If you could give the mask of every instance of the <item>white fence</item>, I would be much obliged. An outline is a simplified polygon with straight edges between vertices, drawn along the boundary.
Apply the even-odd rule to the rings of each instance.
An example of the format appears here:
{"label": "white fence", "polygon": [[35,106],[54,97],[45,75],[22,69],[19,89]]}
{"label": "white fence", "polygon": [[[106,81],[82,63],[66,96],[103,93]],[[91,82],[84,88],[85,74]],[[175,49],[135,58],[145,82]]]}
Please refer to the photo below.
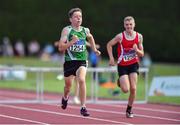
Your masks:
{"label": "white fence", "polygon": [[[63,69],[58,67],[51,68],[49,67],[0,67],[0,71],[4,70],[15,71],[23,71],[36,73],[36,98],[33,100],[1,100],[0,98],[0,103],[47,103],[60,102],[60,100],[44,100],[44,73],[49,72],[63,72]],[[99,91],[98,76],[99,73],[112,72],[117,72],[117,68],[115,67],[99,67],[97,68],[88,68],[88,72],[92,73],[95,72],[96,76],[94,81],[92,77],[91,88],[91,96],[87,103],[127,103],[127,101],[119,101],[111,100],[107,101],[103,100],[99,100],[98,89]],[[145,96],[144,100],[140,101],[136,101],[136,103],[146,103],[148,100],[148,75],[149,69],[147,68],[140,68],[139,71],[140,73],[144,73],[145,75],[145,82],[144,80],[145,86]]]}

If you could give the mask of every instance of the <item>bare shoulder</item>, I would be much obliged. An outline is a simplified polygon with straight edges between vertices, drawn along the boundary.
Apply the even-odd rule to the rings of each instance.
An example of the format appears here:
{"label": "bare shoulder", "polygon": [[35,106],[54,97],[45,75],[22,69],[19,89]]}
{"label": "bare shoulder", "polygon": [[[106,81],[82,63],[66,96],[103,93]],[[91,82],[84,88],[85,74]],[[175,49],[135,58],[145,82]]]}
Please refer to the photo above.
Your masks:
{"label": "bare shoulder", "polygon": [[120,33],[116,35],[114,39],[115,39],[115,41],[121,42],[122,40],[122,33]]}
{"label": "bare shoulder", "polygon": [[138,33],[138,37],[143,37],[143,35],[141,33],[137,32]]}
{"label": "bare shoulder", "polygon": [[115,36],[118,38],[122,38],[122,32],[118,34]]}
{"label": "bare shoulder", "polygon": [[87,38],[92,38],[93,37],[91,33],[90,34],[90,29],[86,27],[84,27]]}
{"label": "bare shoulder", "polygon": [[90,34],[90,29],[86,27],[84,27],[86,34]]}
{"label": "bare shoulder", "polygon": [[138,33],[138,38],[140,43],[141,42],[142,44],[143,40],[143,35],[140,33]]}
{"label": "bare shoulder", "polygon": [[67,26],[63,28],[62,33],[64,34],[68,34],[68,33],[70,30],[70,26]]}
{"label": "bare shoulder", "polygon": [[67,27],[64,27],[61,33],[60,41],[63,42],[65,42],[67,39],[68,35],[70,31],[70,27],[69,26],[65,26]]}

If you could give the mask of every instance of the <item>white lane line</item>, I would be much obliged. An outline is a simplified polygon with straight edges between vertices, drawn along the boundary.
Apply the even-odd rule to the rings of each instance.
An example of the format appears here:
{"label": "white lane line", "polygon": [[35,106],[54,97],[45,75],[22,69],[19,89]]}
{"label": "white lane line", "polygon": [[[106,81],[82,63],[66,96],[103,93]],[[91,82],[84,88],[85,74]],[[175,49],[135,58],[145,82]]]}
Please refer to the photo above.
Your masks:
{"label": "white lane line", "polygon": [[[176,122],[180,122],[180,120],[176,119],[174,119],[163,117],[151,116],[149,115],[135,114],[135,116],[141,117],[154,119],[158,119],[163,120]],[[93,111],[105,113],[109,113],[121,115],[125,115],[125,113],[124,112],[120,112],[114,111],[104,110],[92,108],[88,108],[89,111]],[[80,108],[76,106],[68,106],[69,108],[78,109]],[[56,106],[58,105],[51,104],[47,104],[50,105]]]}
{"label": "white lane line", "polygon": [[69,114],[57,112],[45,110],[38,109],[32,108],[23,107],[21,106],[22,107],[18,106],[8,105],[0,104],[0,106],[5,107],[7,107],[17,109],[30,111],[39,112],[51,114],[62,115],[64,116],[75,117],[86,119],[89,119],[99,121],[107,122],[111,123],[126,124],[131,124],[129,123],[123,122],[111,120],[103,119],[92,117],[85,117],[78,115]]}
{"label": "white lane line", "polygon": [[[180,112],[176,111],[165,110],[161,109],[148,108],[144,108],[135,106],[135,109],[140,110],[152,111],[157,112],[169,113],[176,114],[180,114]],[[97,104],[99,105],[103,105],[111,107],[121,107],[119,108],[123,107],[121,108],[126,108],[126,106],[120,105],[115,105],[101,104]],[[179,109],[180,109],[180,108],[179,107]]]}
{"label": "white lane line", "polygon": [[[3,117],[13,119],[22,121],[31,122],[31,125],[33,123],[39,124],[48,125],[49,125],[49,124],[37,121],[27,119],[16,117],[11,116],[7,115],[0,114],[0,117]],[[30,124],[30,123],[26,123],[26,124]]]}

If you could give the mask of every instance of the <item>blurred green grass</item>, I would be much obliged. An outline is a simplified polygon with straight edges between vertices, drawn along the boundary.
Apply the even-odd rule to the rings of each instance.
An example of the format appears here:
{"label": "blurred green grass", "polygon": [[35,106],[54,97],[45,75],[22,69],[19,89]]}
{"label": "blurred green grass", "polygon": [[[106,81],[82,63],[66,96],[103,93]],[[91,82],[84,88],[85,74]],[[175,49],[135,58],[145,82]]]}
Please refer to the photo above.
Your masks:
{"label": "blurred green grass", "polygon": [[[0,65],[21,65],[35,67],[59,67],[63,65],[58,62],[54,62],[48,61],[46,62],[42,61],[38,58],[15,58],[17,57],[10,58],[0,57]],[[157,76],[180,75],[180,64],[175,64],[159,63],[155,63],[150,67],[149,78],[149,86],[151,82],[153,77],[153,76]],[[28,90],[36,90],[36,75],[37,74],[28,72],[27,74],[27,78],[25,81],[17,80],[10,81],[4,80],[0,80],[0,87],[2,88],[6,88]],[[64,82],[63,80],[57,80],[56,78],[58,74],[59,73],[44,73],[44,90],[47,92],[52,92],[61,93],[63,92]],[[158,96],[153,96],[148,98],[149,102],[152,103],[161,103],[176,104],[180,104],[180,100],[179,97]],[[112,92],[111,90],[100,87],[99,88],[98,95],[101,97],[112,98],[110,99],[121,100],[127,100],[128,96],[128,94],[124,94],[120,92],[120,95],[116,96],[112,96]],[[142,75],[140,75],[139,78],[138,86],[137,91],[137,100],[141,100],[145,98],[144,81],[144,79]],[[90,96],[91,90],[91,77],[92,77],[90,73],[88,73],[86,78],[87,82],[87,96]],[[101,60],[99,66],[108,66],[108,64],[107,60]],[[110,73],[103,73],[102,76],[108,80],[109,78],[110,80]],[[116,87],[113,91],[115,90],[119,90],[120,89]],[[115,77],[115,82],[117,78],[117,74]]]}

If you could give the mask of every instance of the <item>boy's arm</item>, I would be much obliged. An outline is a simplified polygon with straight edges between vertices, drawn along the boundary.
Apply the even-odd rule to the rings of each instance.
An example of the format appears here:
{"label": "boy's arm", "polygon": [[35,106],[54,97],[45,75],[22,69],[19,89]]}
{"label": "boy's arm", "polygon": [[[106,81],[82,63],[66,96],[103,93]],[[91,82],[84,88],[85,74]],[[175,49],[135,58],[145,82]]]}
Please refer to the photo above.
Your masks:
{"label": "boy's arm", "polygon": [[112,51],[112,47],[119,42],[121,42],[121,38],[122,39],[119,33],[118,35],[117,35],[111,40],[107,43],[107,50],[109,57],[109,65],[114,66],[115,64],[114,57]]}
{"label": "boy's arm", "polygon": [[88,28],[86,28],[87,39],[90,44],[91,47],[94,52],[98,55],[99,55],[102,53],[98,50],[97,50],[96,46],[95,41],[92,34],[90,32]]}
{"label": "boy's arm", "polygon": [[139,39],[138,46],[135,44],[134,43],[133,47],[139,57],[143,57],[144,55],[143,42],[143,37],[140,33],[139,35]]}
{"label": "boy's arm", "polygon": [[59,39],[59,46],[58,44],[59,50],[60,51],[64,51],[78,41],[78,37],[74,35],[72,36],[72,40],[69,42],[67,42],[68,30],[66,27],[62,30],[60,41]]}

